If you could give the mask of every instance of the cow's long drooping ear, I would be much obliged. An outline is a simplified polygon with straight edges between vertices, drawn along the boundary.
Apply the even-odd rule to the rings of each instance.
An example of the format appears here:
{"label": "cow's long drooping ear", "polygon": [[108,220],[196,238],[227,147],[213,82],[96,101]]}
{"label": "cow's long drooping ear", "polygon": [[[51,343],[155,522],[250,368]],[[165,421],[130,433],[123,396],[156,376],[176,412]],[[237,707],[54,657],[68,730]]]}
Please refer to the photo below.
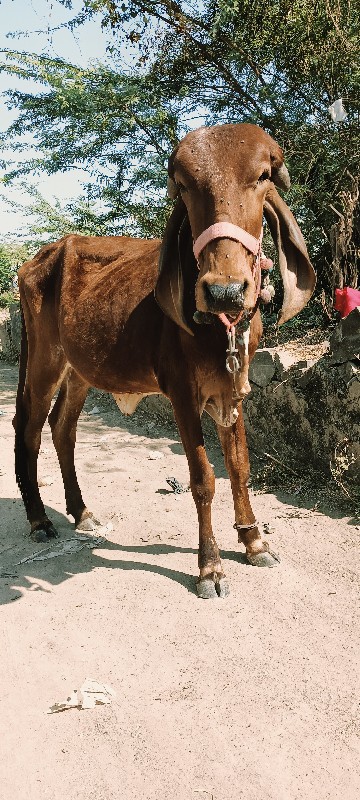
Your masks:
{"label": "cow's long drooping ear", "polygon": [[289,189],[291,184],[289,173],[284,163],[283,153],[279,145],[272,139],[272,143],[270,155],[271,165],[271,180],[277,187],[285,191]]}
{"label": "cow's long drooping ear", "polygon": [[173,200],[175,200],[179,194],[179,189],[176,184],[172,177],[168,177],[167,182],[167,193],[169,198]]}
{"label": "cow's long drooping ear", "polygon": [[179,198],[170,217],[164,235],[159,260],[159,273],[155,291],[155,298],[164,313],[192,336],[193,332],[190,327],[192,315],[195,308],[187,315],[185,306],[195,303],[196,261],[193,254],[191,230],[186,208],[181,198]]}
{"label": "cow's long drooping ear", "polygon": [[309,258],[305,242],[299,227],[293,215],[274,187],[270,187],[267,193],[264,208],[264,214],[269,225],[270,231],[277,248],[279,257],[279,264],[284,287],[284,296],[282,308],[279,314],[278,321],[279,325],[290,319],[300,312],[308,302],[314,290],[316,282],[315,273]]}
{"label": "cow's long drooping ear", "polygon": [[167,190],[167,194],[171,199],[175,200],[179,193],[179,188],[176,184],[174,178],[174,161],[176,153],[178,148],[176,147],[171,154],[168,161],[168,169]]}
{"label": "cow's long drooping ear", "polygon": [[274,184],[281,189],[285,191],[289,189],[291,184],[290,177],[288,170],[283,162],[279,167],[273,167],[271,173],[271,178]]}

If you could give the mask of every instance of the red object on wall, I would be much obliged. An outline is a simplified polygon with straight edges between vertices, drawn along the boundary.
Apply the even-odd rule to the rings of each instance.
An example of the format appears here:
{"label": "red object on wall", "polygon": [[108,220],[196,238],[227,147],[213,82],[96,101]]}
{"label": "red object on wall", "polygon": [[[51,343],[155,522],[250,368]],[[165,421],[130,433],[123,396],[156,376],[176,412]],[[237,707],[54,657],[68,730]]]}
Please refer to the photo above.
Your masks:
{"label": "red object on wall", "polygon": [[342,318],[346,317],[355,307],[360,306],[360,291],[349,287],[345,287],[344,289],[336,289],[335,294],[334,309],[340,312]]}

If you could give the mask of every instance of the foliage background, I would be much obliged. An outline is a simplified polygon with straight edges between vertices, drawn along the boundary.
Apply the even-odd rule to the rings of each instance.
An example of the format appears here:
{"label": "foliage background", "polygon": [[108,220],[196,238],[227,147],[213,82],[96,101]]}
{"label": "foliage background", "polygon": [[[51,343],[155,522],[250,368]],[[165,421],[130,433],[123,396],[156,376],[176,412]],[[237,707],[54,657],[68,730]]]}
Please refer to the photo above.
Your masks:
{"label": "foliage background", "polygon": [[[209,0],[199,3],[170,0],[86,0],[68,24],[76,34],[87,19],[100,15],[102,24],[112,35],[105,64],[94,61],[85,69],[48,53],[40,55],[9,50],[2,52],[0,69],[23,80],[25,88],[6,92],[6,101],[17,115],[0,142],[5,152],[5,184],[21,178],[30,189],[36,221],[30,233],[31,242],[54,238],[71,229],[90,234],[127,233],[144,236],[161,236],[171,205],[165,195],[167,157],[184,132],[203,123],[250,121],[262,126],[283,146],[293,183],[286,199],[302,227],[319,280],[319,285],[331,298],[335,285],[357,285],[357,266],[360,250],[358,187],[360,70],[358,57],[360,10],[357,0],[341,0]],[[65,207],[47,205],[30,185],[35,175],[65,172],[80,164],[90,175],[80,199]],[[329,116],[328,107],[341,96],[348,116],[337,124]],[[338,226],[341,222],[344,247],[335,270],[334,261]],[[26,91],[26,81],[35,81],[38,90]],[[59,0],[69,11],[72,0]]]}

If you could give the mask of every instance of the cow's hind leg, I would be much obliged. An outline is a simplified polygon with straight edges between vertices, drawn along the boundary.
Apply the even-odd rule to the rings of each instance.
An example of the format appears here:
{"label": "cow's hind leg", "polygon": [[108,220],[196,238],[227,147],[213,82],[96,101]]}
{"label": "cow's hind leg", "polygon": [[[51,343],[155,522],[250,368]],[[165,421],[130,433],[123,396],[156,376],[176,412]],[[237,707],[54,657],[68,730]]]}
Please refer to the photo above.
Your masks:
{"label": "cow's hind leg", "polygon": [[239,406],[239,415],[235,424],[229,429],[217,425],[219,438],[222,446],[226,466],[230,479],[233,497],[235,514],[235,527],[238,532],[238,538],[245,546],[248,561],[254,566],[271,567],[278,565],[279,558],[269,550],[268,544],[263,541],[255,520],[250,502],[247,484],[250,472],[248,451],[242,411]]}
{"label": "cow's hind leg", "polygon": [[76,439],[77,422],[86,398],[89,386],[70,366],[61,384],[58,396],[49,417],[49,422],[52,432],[53,441],[57,454],[62,475],[65,493],[67,513],[74,517],[77,530],[90,531],[98,529],[100,524],[87,509],[83,500],[76,473],[74,459],[74,454]]}
{"label": "cow's hind leg", "polygon": [[199,525],[199,551],[198,555],[199,571],[199,577],[197,583],[197,593],[200,598],[208,599],[227,596],[229,592],[228,583],[222,568],[219,550],[213,533],[211,519],[211,506],[215,490],[215,479],[213,470],[208,460],[204,444],[200,418],[197,412],[195,400],[191,404],[187,395],[181,397],[177,391],[171,399],[188,462],[190,475],[190,486],[197,510]]}
{"label": "cow's hind leg", "polygon": [[37,542],[42,542],[57,536],[57,532],[47,516],[39,492],[37,474],[37,463],[41,440],[41,432],[49,410],[52,398],[55,392],[65,365],[65,356],[51,353],[51,348],[43,349],[33,347],[26,364],[26,375],[24,367],[20,361],[20,373],[23,369],[24,375],[20,376],[16,407],[16,412],[13,423],[15,430],[15,468],[17,480],[31,527],[31,538]]}

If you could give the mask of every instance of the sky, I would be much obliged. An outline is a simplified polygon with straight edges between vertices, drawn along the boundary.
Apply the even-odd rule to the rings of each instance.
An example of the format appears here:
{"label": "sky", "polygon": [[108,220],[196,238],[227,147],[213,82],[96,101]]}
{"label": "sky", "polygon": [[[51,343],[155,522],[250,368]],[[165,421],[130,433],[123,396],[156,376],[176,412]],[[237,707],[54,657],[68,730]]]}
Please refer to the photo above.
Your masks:
{"label": "sky", "polygon": [[[56,0],[0,0],[0,50],[11,49],[28,52],[47,53],[55,57],[62,57],[81,66],[85,66],[95,60],[105,61],[108,36],[101,28],[100,18],[84,25],[74,34],[64,28],[52,34],[50,30],[73,16]],[[80,169],[64,174],[43,177],[34,181],[42,194],[49,202],[58,197],[61,202],[81,194],[83,174]],[[4,200],[0,200],[0,237],[11,235],[28,223],[28,218],[13,210]],[[25,88],[28,92],[31,87],[30,81],[25,83],[0,72],[0,94],[10,88]],[[0,130],[5,130],[15,117],[17,112],[10,112],[6,107],[3,96],[0,100],[1,113],[0,118]],[[24,204],[27,199],[23,192],[5,187],[6,197]],[[75,0],[73,4],[75,11],[80,9],[82,5],[81,0]],[[14,38],[8,34],[17,33]],[[0,178],[3,173],[0,169]]]}

